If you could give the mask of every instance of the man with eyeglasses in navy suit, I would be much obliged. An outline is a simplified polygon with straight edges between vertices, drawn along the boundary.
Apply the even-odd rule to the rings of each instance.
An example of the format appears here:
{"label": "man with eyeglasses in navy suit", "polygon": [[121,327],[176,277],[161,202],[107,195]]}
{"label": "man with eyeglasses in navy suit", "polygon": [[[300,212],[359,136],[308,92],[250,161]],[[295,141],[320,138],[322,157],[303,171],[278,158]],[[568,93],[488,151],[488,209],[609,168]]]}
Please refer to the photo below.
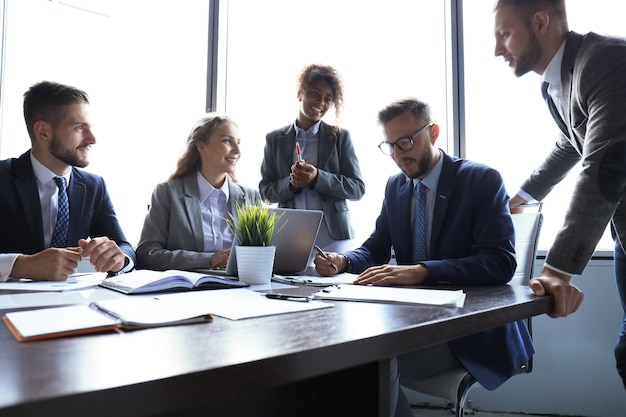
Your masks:
{"label": "man with eyeglasses in navy suit", "polygon": [[[358,273],[355,284],[388,286],[399,285],[436,285],[440,284],[479,285],[506,284],[512,277],[517,266],[514,249],[514,229],[508,205],[509,200],[501,176],[497,171],[482,164],[450,156],[434,146],[439,134],[439,126],[433,122],[428,105],[416,99],[404,99],[391,104],[379,112],[378,122],[383,126],[385,140],[379,146],[384,153],[391,156],[402,172],[389,178],[381,211],[374,231],[361,247],[343,254],[326,253],[326,259],[319,255],[315,257],[316,271],[325,277],[342,272]],[[519,371],[535,352],[526,322],[521,321],[391,359],[391,416],[413,416],[400,386],[402,380],[422,379],[459,366],[459,361],[486,389],[493,390]],[[419,189],[425,190],[423,206],[419,205]],[[392,249],[395,253],[395,265],[390,264]]]}

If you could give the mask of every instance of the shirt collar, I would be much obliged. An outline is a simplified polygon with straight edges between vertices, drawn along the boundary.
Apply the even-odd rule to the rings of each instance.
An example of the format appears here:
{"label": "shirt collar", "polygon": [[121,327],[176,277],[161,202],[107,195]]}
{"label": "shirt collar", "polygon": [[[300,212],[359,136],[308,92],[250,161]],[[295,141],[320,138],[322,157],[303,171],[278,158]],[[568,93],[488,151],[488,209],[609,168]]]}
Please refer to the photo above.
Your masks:
{"label": "shirt collar", "polygon": [[[42,184],[46,184],[51,181],[58,176],[52,171],[36,159],[32,152],[30,154],[30,158],[33,169],[34,174],[39,182]],[[67,185],[69,183],[72,171],[71,169],[68,169],[66,173],[61,177],[64,177]]]}
{"label": "shirt collar", "polygon": [[312,125],[308,130],[304,131],[305,130],[299,127],[298,127],[296,122],[294,122],[294,126],[296,133],[296,137],[301,131],[307,134],[308,132],[309,136],[314,136],[318,134],[320,128],[321,122],[321,120]]}
{"label": "shirt collar", "polygon": [[[211,194],[217,189],[211,185],[202,175],[200,171],[197,171],[197,179],[199,190],[200,201],[203,201]],[[226,175],[226,179],[220,189],[226,197],[227,202],[229,198],[229,183],[230,179],[228,175]]]}
{"label": "shirt collar", "polygon": [[543,81],[548,83],[552,85],[559,86],[561,85],[561,65],[563,58],[564,53],[565,41],[564,41],[546,68],[543,75]]}

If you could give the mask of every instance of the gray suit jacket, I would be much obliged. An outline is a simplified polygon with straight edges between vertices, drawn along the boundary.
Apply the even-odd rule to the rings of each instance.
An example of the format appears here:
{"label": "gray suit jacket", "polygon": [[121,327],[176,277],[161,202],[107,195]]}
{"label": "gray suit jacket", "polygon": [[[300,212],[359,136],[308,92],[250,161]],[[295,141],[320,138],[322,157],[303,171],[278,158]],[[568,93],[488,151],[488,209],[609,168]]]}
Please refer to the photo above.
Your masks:
{"label": "gray suit jacket", "polygon": [[[333,133],[331,126],[321,121],[319,133],[318,162],[318,177],[312,188],[321,198],[325,223],[332,238],[336,240],[351,239],[353,235],[348,206],[346,200],[360,200],[365,192],[365,186],[361,176],[359,163],[355,153],[349,132],[343,129],[337,134]],[[279,207],[294,208],[294,197],[303,190],[291,191],[289,187],[291,168],[294,162],[293,156],[296,132],[292,124],[267,134],[263,160],[261,168],[262,179],[259,185],[259,190],[262,197],[272,203],[279,203]]]}
{"label": "gray suit jacket", "polygon": [[[146,216],[137,251],[137,269],[142,268],[158,270],[175,269],[180,269],[184,270],[210,268],[210,259],[213,253],[204,252],[204,240],[198,184],[195,172],[184,177],[171,180],[157,185],[152,195],[150,210]],[[236,206],[248,202],[261,202],[259,192],[231,181],[229,188],[229,210],[234,216]]]}
{"label": "gray suit jacket", "polygon": [[561,137],[543,163],[523,185],[522,189],[541,201],[581,158],[584,168],[579,177],[574,190],[563,228],[559,231],[546,259],[548,264],[570,273],[581,274],[591,256],[609,221],[623,246],[626,242],[626,206],[623,202],[626,190],[626,40],[589,33],[584,35],[571,32],[567,37],[561,71],[565,114]]}

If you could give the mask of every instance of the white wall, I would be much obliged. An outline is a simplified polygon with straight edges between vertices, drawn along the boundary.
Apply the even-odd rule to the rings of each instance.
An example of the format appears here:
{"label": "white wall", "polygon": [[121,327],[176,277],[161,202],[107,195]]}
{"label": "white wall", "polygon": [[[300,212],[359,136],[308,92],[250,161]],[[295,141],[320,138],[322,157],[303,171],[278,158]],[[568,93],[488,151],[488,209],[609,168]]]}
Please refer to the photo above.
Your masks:
{"label": "white wall", "polygon": [[[585,294],[585,299],[578,312],[566,318],[553,319],[545,315],[533,318],[533,336],[536,348],[533,371],[529,374],[515,376],[495,391],[488,391],[480,387],[473,389],[470,395],[471,404],[475,409],[566,416],[605,417],[626,417],[626,391],[616,371],[613,350],[623,315],[613,275],[613,261],[590,261],[583,275],[574,278],[574,282]],[[446,403],[431,397],[419,394],[409,395],[410,402],[442,404]],[[538,261],[537,268],[541,266],[542,261]]]}

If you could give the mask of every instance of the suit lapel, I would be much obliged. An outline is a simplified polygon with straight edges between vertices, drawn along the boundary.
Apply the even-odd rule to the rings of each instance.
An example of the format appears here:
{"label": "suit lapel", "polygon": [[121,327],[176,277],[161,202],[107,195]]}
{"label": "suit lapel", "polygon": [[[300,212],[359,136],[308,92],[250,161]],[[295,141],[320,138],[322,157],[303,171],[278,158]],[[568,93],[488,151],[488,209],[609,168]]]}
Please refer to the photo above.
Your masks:
{"label": "suit lapel", "polygon": [[233,181],[229,181],[229,200],[228,202],[229,212],[236,216],[236,208],[238,205],[240,206],[246,203],[244,193],[239,185]]}
{"label": "suit lapel", "polygon": [[583,41],[583,36],[574,32],[570,32],[566,41],[561,68],[561,82],[565,122],[565,129],[561,128],[572,144],[582,156],[582,143],[579,143],[576,136],[571,128],[572,124],[571,103],[571,99],[574,67],[576,57]]}
{"label": "suit lapel", "polygon": [[68,232],[67,242],[77,242],[79,238],[79,226],[82,220],[83,214],[85,211],[85,196],[86,186],[79,171],[72,167],[72,174],[70,179],[70,183],[68,187],[68,195],[70,218],[70,222]]}
{"label": "suit lapel", "polygon": [[325,168],[333,150],[336,146],[337,136],[331,133],[330,126],[321,121],[320,125],[318,147],[318,167],[323,169]]}
{"label": "suit lapel", "polygon": [[[400,185],[398,190],[397,199],[387,202],[388,206],[397,205],[398,217],[395,221],[391,221],[389,225],[390,230],[395,230],[396,234],[392,232],[391,235],[400,236],[398,247],[394,247],[398,263],[410,264],[413,258],[412,252],[413,248],[411,206],[413,189],[411,179],[405,178],[404,182]],[[395,210],[391,209],[388,211],[392,212]]]}
{"label": "suit lapel", "polygon": [[295,148],[295,129],[293,125],[289,125],[283,130],[282,134],[278,138],[278,144],[277,148],[278,156],[279,160],[282,161],[279,166],[286,167],[290,174],[291,171],[291,167],[294,162],[293,156]]}
{"label": "suit lapel", "polygon": [[443,164],[436,192],[433,213],[431,229],[430,256],[434,256],[434,251],[437,246],[438,240],[445,216],[454,187],[454,178],[456,174],[455,165],[454,161],[446,154],[442,152]]}
{"label": "suit lapel", "polygon": [[183,196],[183,204],[185,208],[188,223],[190,224],[196,248],[200,252],[204,251],[204,233],[203,229],[200,197],[196,173],[192,173],[183,177],[183,188],[182,192]]}
{"label": "suit lapel", "polygon": [[43,231],[43,226],[40,201],[37,186],[37,179],[35,178],[30,159],[30,151],[23,154],[16,163],[14,171],[16,190],[18,197],[23,208],[26,221],[26,225],[28,229],[28,235],[33,236],[39,236],[40,240],[37,245],[41,250],[44,248]]}
{"label": "suit lapel", "polygon": [[554,120],[557,124],[559,128],[564,135],[569,135],[569,131],[567,126],[561,116],[558,109],[551,96],[549,95],[548,90],[549,82],[543,82],[541,89],[543,97],[547,105]]}

